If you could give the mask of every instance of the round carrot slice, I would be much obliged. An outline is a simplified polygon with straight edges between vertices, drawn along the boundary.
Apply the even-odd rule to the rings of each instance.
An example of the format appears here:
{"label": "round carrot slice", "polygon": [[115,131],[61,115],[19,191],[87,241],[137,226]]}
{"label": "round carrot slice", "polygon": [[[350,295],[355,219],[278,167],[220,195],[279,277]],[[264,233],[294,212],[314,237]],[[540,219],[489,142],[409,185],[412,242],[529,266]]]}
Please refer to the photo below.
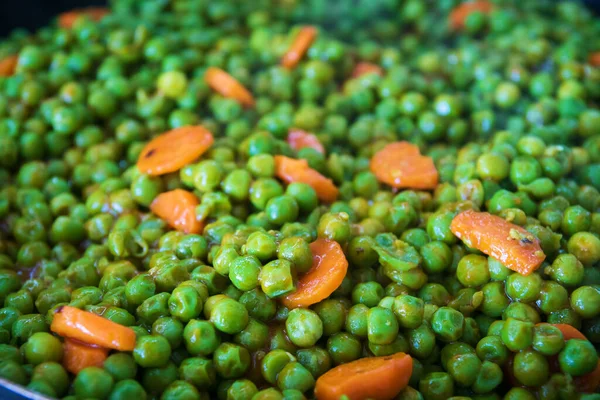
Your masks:
{"label": "round carrot slice", "polygon": [[352,74],[352,78],[356,78],[361,76],[367,74],[373,73],[382,76],[383,74],[383,69],[379,66],[375,64],[368,62],[358,62],[354,68]]}
{"label": "round carrot slice", "polygon": [[90,17],[93,21],[100,21],[105,15],[109,14],[109,10],[105,8],[101,7],[90,7],[88,8],[72,10],[67,12],[61,13],[58,17],[58,25],[63,28],[71,28],[77,19],[82,16],[86,16]]}
{"label": "round carrot slice", "polygon": [[315,27],[309,26],[301,28],[299,32],[281,60],[281,65],[286,68],[291,69],[295,67],[306,53],[317,36],[318,31]]}
{"label": "round carrot slice", "polygon": [[92,346],[86,344],[72,339],[66,338],[63,345],[63,358],[62,363],[66,370],[74,374],[78,374],[82,370],[90,366],[101,367],[103,364],[107,357],[108,349]]}
{"label": "round carrot slice", "polygon": [[438,172],[431,158],[421,155],[418,147],[405,141],[390,143],[372,157],[370,164],[370,168],[378,180],[395,188],[428,189],[434,189],[438,183]]}
{"label": "round carrot slice", "polygon": [[545,258],[538,239],[523,228],[511,223],[500,217],[484,212],[479,212],[471,210],[466,210],[455,216],[450,225],[451,231],[468,246],[479,250],[488,255],[497,259],[510,269],[523,275],[529,275],[539,267]]}
{"label": "round carrot slice", "polygon": [[204,227],[204,223],[196,218],[196,207],[199,203],[198,198],[193,193],[180,189],[176,189],[171,191],[162,193],[156,197],[150,206],[151,211],[169,224],[169,225],[177,230],[187,233],[201,233]]}
{"label": "round carrot slice", "polygon": [[136,337],[135,332],[129,328],[111,321],[98,315],[69,306],[58,307],[54,315],[51,326],[51,330],[61,336],[78,340],[87,344],[123,351],[132,351],[135,345]]}
{"label": "round carrot slice", "polygon": [[282,302],[286,307],[291,308],[308,307],[326,298],[340,286],[347,272],[348,267],[348,263],[340,246],[336,241],[325,239],[318,239],[310,244],[310,248],[313,256],[313,263],[311,269],[299,279],[296,291],[282,298]]}
{"label": "round carrot slice", "polygon": [[288,144],[295,150],[297,151],[303,148],[311,148],[321,153],[321,154],[325,154],[325,149],[318,139],[315,135],[304,131],[299,129],[293,129],[288,132],[287,140]]}
{"label": "round carrot slice", "polygon": [[459,5],[453,9],[449,16],[449,21],[451,28],[456,30],[464,28],[464,24],[466,19],[471,13],[475,12],[479,12],[488,14],[492,12],[494,8],[493,4],[491,2],[483,0],[478,0],[470,2],[464,2]]}
{"label": "round carrot slice", "polygon": [[212,133],[202,126],[186,126],[173,129],[160,135],[150,141],[143,149],[139,156],[137,163],[138,170],[143,173],[154,176],[161,175],[177,171],[186,165],[194,161],[210,148],[214,141]]}
{"label": "round carrot slice", "polygon": [[376,400],[391,400],[407,386],[412,373],[412,358],[404,353],[397,353],[393,355],[380,357],[363,358],[346,364],[342,364],[328,371],[317,380],[314,393],[317,400],[338,400],[344,395],[351,400],[371,399]]}
{"label": "round carrot slice", "polygon": [[302,159],[294,159],[284,156],[279,155],[275,157],[276,176],[288,183],[297,182],[306,183],[315,189],[318,197],[321,201],[329,203],[334,202],[337,198],[339,192],[333,181],[325,177],[315,170],[309,167],[307,161]]}
{"label": "round carrot slice", "polygon": [[225,97],[234,99],[246,107],[254,107],[255,101],[251,93],[238,81],[226,72],[221,69],[214,67],[209,67],[206,71],[204,77],[205,81],[211,88]]}
{"label": "round carrot slice", "polygon": [[13,75],[16,69],[17,64],[18,60],[18,56],[16,55],[11,55],[0,60],[0,76],[6,77],[11,76]]}

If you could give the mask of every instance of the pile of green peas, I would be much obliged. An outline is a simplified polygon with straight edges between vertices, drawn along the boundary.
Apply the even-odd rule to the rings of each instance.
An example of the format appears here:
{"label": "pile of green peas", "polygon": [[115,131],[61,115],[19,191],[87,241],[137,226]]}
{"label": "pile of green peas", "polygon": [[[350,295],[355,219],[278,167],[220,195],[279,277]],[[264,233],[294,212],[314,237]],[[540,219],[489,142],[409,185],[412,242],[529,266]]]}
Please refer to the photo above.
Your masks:
{"label": "pile of green peas", "polygon": [[[589,53],[600,50],[600,20],[577,2],[496,0],[494,12],[470,14],[462,31],[452,31],[444,21],[460,0],[299,1],[111,0],[110,14],[98,22],[81,17],[70,30],[51,25],[32,33],[18,30],[0,42],[0,58],[19,55],[15,75],[0,78],[0,307],[0,376],[54,399],[310,400],[317,379],[335,366],[365,357],[405,352],[414,359],[410,385],[397,396],[397,400],[511,400],[600,399],[599,393],[581,393],[576,380],[596,368],[600,331],[600,69],[587,63]],[[49,329],[56,308],[68,304],[132,328],[138,337],[134,352],[112,352],[101,367],[88,367],[75,376],[62,367],[63,341]],[[488,211],[524,228],[539,239],[547,259],[535,273],[525,277],[463,243],[449,230],[454,215],[466,209]],[[215,144],[199,161],[158,178],[141,174],[134,165],[147,140],[170,129],[199,123],[214,133]],[[380,183],[369,169],[370,157],[385,145],[401,139],[414,143],[435,162],[441,180],[435,191],[393,190]],[[311,242],[319,237],[338,241],[350,265],[341,286],[328,298],[308,308],[288,310],[278,299],[296,290],[298,277],[312,268]],[[201,201],[195,213],[207,223],[201,235],[175,231],[148,210],[159,193],[179,188],[193,191]],[[275,154],[302,159],[336,183],[341,195],[333,204],[321,204],[313,187],[302,183],[285,184],[275,177]],[[212,91],[202,78],[209,65],[224,69],[254,93],[257,106],[249,109]],[[301,24],[319,25],[320,34],[296,69],[288,70],[278,64]],[[285,140],[290,127],[314,132],[326,149],[325,155],[311,148],[294,151]],[[378,64],[385,72],[349,79],[357,60]],[[558,327],[541,323],[572,325],[588,338],[565,340]]]}

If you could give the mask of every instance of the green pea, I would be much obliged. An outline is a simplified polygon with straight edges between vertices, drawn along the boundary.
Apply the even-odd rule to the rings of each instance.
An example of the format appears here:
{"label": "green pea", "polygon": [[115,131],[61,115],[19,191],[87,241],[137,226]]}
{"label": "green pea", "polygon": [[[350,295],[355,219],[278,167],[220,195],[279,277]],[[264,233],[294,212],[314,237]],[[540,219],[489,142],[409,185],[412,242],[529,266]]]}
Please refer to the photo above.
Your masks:
{"label": "green pea", "polygon": [[574,290],[571,294],[570,304],[572,309],[584,318],[593,318],[599,314],[600,314],[600,293],[597,286],[581,286]]}
{"label": "green pea", "polygon": [[297,360],[312,374],[315,379],[322,375],[330,369],[332,365],[332,360],[327,350],[320,347],[313,347],[305,349],[299,349],[296,354]]}
{"label": "green pea", "polygon": [[275,260],[264,265],[259,274],[259,280],[262,291],[269,297],[278,297],[293,292],[295,288],[292,275],[292,264],[286,260]]}
{"label": "green pea", "polygon": [[290,237],[282,240],[277,250],[278,258],[292,262],[296,271],[301,274],[307,272],[312,267],[313,261],[312,253],[309,246],[308,242],[299,237]]}
{"label": "green pea", "polygon": [[184,322],[187,322],[201,313],[203,308],[203,299],[195,287],[181,285],[173,290],[168,300],[168,305],[170,314],[175,317]]}
{"label": "green pea", "polygon": [[540,386],[548,380],[549,374],[549,367],[548,362],[544,356],[532,350],[525,350],[516,354],[513,363],[513,371],[516,379],[521,383],[528,386]]}
{"label": "green pea", "polygon": [[59,362],[62,358],[62,344],[58,338],[46,332],[36,332],[30,336],[24,346],[24,354],[27,361],[34,365],[52,361]]}
{"label": "green pea", "polygon": [[219,375],[224,378],[229,379],[241,377],[246,372],[250,365],[250,355],[247,349],[241,346],[230,343],[223,343],[214,351],[213,359],[218,376]]}
{"label": "green pea", "polygon": [[419,390],[426,399],[448,399],[454,394],[454,383],[452,378],[448,373],[442,372],[431,372],[422,378],[419,383]]}
{"label": "green pea", "polygon": [[566,342],[564,347],[560,352],[558,358],[560,367],[563,372],[576,376],[583,375],[592,371],[595,369],[598,361],[598,357],[594,347],[588,340],[576,339],[571,339]]}
{"label": "green pea", "polygon": [[337,365],[353,361],[359,358],[361,353],[361,342],[353,335],[345,332],[341,332],[331,336],[327,341],[327,350],[334,364]]}
{"label": "green pea", "polygon": [[240,290],[247,291],[254,289],[259,285],[259,277],[262,265],[256,257],[252,256],[247,256],[243,257],[239,257],[234,259],[229,268],[229,277],[232,283]]}
{"label": "green pea", "polygon": [[287,334],[292,343],[300,347],[312,347],[320,339],[323,334],[323,323],[319,317],[319,315],[313,311],[305,309],[298,308],[290,311],[285,323]]}
{"label": "green pea", "polygon": [[168,340],[165,337],[157,335],[149,335],[138,338],[133,352],[133,356],[137,364],[145,368],[152,367],[162,367],[167,363],[171,354],[171,347]]}
{"label": "green pea", "polygon": [[511,318],[507,318],[503,326],[501,336],[504,343],[511,351],[516,351],[523,350],[532,345],[533,339],[533,329],[534,325],[530,322],[522,321]]}
{"label": "green pea", "polygon": [[185,346],[189,353],[193,355],[207,356],[213,353],[220,344],[221,340],[213,324],[207,321],[192,319],[186,325],[183,332],[183,338]]}
{"label": "green pea", "polygon": [[112,376],[107,372],[100,368],[96,367],[87,367],[78,373],[73,383],[76,397],[87,398],[98,398],[102,399],[108,397],[114,383]]}
{"label": "green pea", "polygon": [[354,305],[348,310],[348,314],[346,318],[345,327],[346,331],[357,337],[362,338],[366,338],[368,334],[368,317],[369,307],[363,304],[359,303]]}
{"label": "green pea", "polygon": [[335,333],[339,332],[343,329],[346,319],[346,312],[347,314],[346,306],[342,301],[334,299],[328,299],[314,305],[314,310],[318,315],[323,324],[323,334],[326,336],[330,336]]}
{"label": "green pea", "polygon": [[213,360],[200,357],[190,357],[183,360],[179,367],[179,375],[181,379],[191,383],[199,389],[204,390],[208,389],[216,383],[217,376],[216,375],[216,371]]}
{"label": "green pea", "polygon": [[277,376],[277,386],[283,390],[294,389],[304,393],[314,387],[315,380],[311,373],[299,362],[291,362],[286,364]]}
{"label": "green pea", "polygon": [[110,400],[124,400],[130,398],[135,398],[146,399],[146,393],[142,385],[135,380],[131,379],[125,379],[116,383],[113,388],[108,398]]}
{"label": "green pea", "polygon": [[453,341],[457,340],[462,336],[464,327],[464,316],[460,312],[448,307],[440,307],[433,315],[431,322],[431,327],[433,331],[441,340],[448,341]]}
{"label": "green pea", "polygon": [[69,386],[69,377],[62,365],[56,362],[45,362],[35,366],[32,372],[31,379],[33,381],[43,381],[49,384],[53,389],[55,394],[59,396],[64,395]]}
{"label": "green pea", "polygon": [[393,308],[394,313],[398,319],[400,326],[410,329],[414,329],[420,326],[423,320],[424,306],[423,300],[409,295],[400,295],[395,298]]}
{"label": "green pea", "polygon": [[548,324],[539,324],[534,327],[532,348],[542,355],[549,356],[558,354],[564,346],[564,339],[561,331],[555,326]]}
{"label": "green pea", "polygon": [[117,382],[122,380],[131,379],[135,379],[137,372],[137,366],[134,359],[131,355],[124,353],[116,353],[111,355],[104,361],[103,368],[112,375],[113,379]]}
{"label": "green pea", "polygon": [[502,340],[500,336],[486,336],[477,343],[476,352],[479,358],[484,361],[488,361],[492,362],[501,366],[506,362],[509,356],[509,351]]}

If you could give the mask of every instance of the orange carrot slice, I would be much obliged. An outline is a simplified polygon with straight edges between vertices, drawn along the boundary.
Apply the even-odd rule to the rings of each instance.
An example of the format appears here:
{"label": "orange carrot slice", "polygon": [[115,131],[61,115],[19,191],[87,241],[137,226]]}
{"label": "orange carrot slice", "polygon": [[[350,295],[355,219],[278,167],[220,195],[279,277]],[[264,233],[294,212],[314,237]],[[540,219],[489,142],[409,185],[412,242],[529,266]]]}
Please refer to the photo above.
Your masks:
{"label": "orange carrot slice", "polygon": [[391,400],[407,386],[412,373],[412,358],[404,353],[397,353],[389,356],[364,358],[335,367],[324,374],[317,380],[314,393],[317,400],[339,400],[344,394],[351,400],[373,399],[378,400]]}
{"label": "orange carrot slice", "polygon": [[143,149],[139,156],[137,163],[137,168],[143,173],[154,176],[161,175],[177,171],[186,165],[194,161],[210,148],[214,141],[212,133],[202,126],[186,126],[173,129],[162,134],[151,140]]}
{"label": "orange carrot slice", "polygon": [[58,307],[55,313],[51,326],[51,330],[59,335],[64,337],[78,340],[87,344],[94,345],[101,347],[123,351],[132,351],[135,345],[136,337],[135,332],[129,328],[113,322],[98,315],[69,306]]}
{"label": "orange carrot slice", "polygon": [[523,228],[507,221],[500,217],[484,212],[479,212],[471,210],[465,210],[454,217],[450,227],[451,231],[468,246],[473,247],[498,260],[510,269],[524,275],[529,275],[539,267],[545,258],[538,239]]}
{"label": "orange carrot slice", "polygon": [[58,25],[62,28],[66,28],[68,29],[72,27],[77,19],[82,16],[87,16],[95,21],[100,21],[105,15],[109,14],[109,10],[105,8],[101,7],[88,7],[90,8],[77,9],[62,13],[58,17]]}
{"label": "orange carrot slice", "polygon": [[491,2],[482,0],[475,0],[477,1],[464,2],[459,5],[452,10],[449,16],[449,22],[452,29],[458,30],[464,28],[465,20],[471,13],[475,12],[479,12],[488,14],[492,12],[494,8],[493,4]]}
{"label": "orange carrot slice", "polygon": [[286,307],[291,308],[308,307],[313,304],[317,303],[331,295],[341,284],[347,272],[348,266],[348,262],[339,244],[335,241],[324,239],[318,239],[310,244],[310,248],[313,256],[313,263],[311,268],[298,281],[296,291],[282,298],[282,302]]}
{"label": "orange carrot slice", "polygon": [[379,66],[375,64],[368,62],[358,62],[354,68],[352,72],[352,78],[356,78],[361,76],[367,74],[373,73],[382,76],[383,74],[383,69]]}
{"label": "orange carrot slice", "polygon": [[306,183],[315,189],[318,197],[321,201],[329,203],[334,202],[337,198],[339,192],[333,181],[320,174],[319,172],[309,167],[307,161],[303,159],[294,159],[284,156],[278,155],[273,158],[275,158],[276,176],[288,183],[297,182]]}
{"label": "orange carrot slice", "polygon": [[591,53],[588,60],[589,64],[596,67],[600,67],[600,51],[596,51],[596,52]]}
{"label": "orange carrot slice", "polygon": [[418,147],[410,143],[403,141],[390,143],[372,157],[370,164],[370,168],[379,181],[395,188],[428,189],[434,189],[438,183],[438,172],[434,164],[433,160],[429,157],[421,155]]}
{"label": "orange carrot slice", "polygon": [[301,28],[293,42],[284,55],[280,64],[286,68],[291,69],[295,67],[306,53],[317,36],[318,32],[316,28],[311,26],[306,26]]}
{"label": "orange carrot slice", "polygon": [[74,374],[77,374],[85,368],[93,366],[101,368],[107,357],[108,349],[100,347],[91,346],[73,339],[66,338],[63,345],[63,359],[62,363],[66,370]]}
{"label": "orange carrot slice", "polygon": [[0,60],[0,76],[5,77],[12,76],[15,72],[18,60],[18,56],[16,55],[11,55]]}
{"label": "orange carrot slice", "polygon": [[209,67],[206,71],[204,77],[205,81],[211,88],[225,97],[234,99],[246,107],[254,107],[255,101],[251,93],[238,81],[226,72],[221,69],[214,67]]}
{"label": "orange carrot slice", "polygon": [[[578,377],[574,377],[574,384],[581,392],[588,393],[595,392],[600,386],[600,359],[595,370],[589,373]],[[562,333],[565,341],[572,339],[588,340],[587,337],[576,328],[567,324],[551,324],[558,328]]]}
{"label": "orange carrot slice", "polygon": [[171,191],[162,193],[156,197],[150,206],[151,211],[165,221],[172,227],[179,231],[187,233],[201,233],[204,227],[204,223],[196,218],[196,214],[195,209],[199,202],[198,198],[193,193],[180,189],[176,189]]}
{"label": "orange carrot slice", "polygon": [[304,131],[299,129],[293,129],[288,132],[287,140],[288,144],[295,150],[297,151],[303,148],[312,148],[317,151],[324,155],[325,151],[325,148],[320,142],[318,138],[313,134]]}

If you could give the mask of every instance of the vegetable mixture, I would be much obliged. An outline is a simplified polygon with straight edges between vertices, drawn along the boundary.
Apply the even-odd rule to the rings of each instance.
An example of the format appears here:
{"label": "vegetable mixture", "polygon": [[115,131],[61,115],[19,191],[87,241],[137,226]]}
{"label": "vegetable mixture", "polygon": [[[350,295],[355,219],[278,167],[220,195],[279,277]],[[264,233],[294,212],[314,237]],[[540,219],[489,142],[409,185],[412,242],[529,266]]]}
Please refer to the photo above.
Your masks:
{"label": "vegetable mixture", "polygon": [[0,376],[48,397],[66,399],[151,400],[447,400],[600,400],[600,162],[600,20],[577,2],[506,0],[337,0],[113,0],[108,8],[72,10],[33,34],[15,30],[0,46]]}

